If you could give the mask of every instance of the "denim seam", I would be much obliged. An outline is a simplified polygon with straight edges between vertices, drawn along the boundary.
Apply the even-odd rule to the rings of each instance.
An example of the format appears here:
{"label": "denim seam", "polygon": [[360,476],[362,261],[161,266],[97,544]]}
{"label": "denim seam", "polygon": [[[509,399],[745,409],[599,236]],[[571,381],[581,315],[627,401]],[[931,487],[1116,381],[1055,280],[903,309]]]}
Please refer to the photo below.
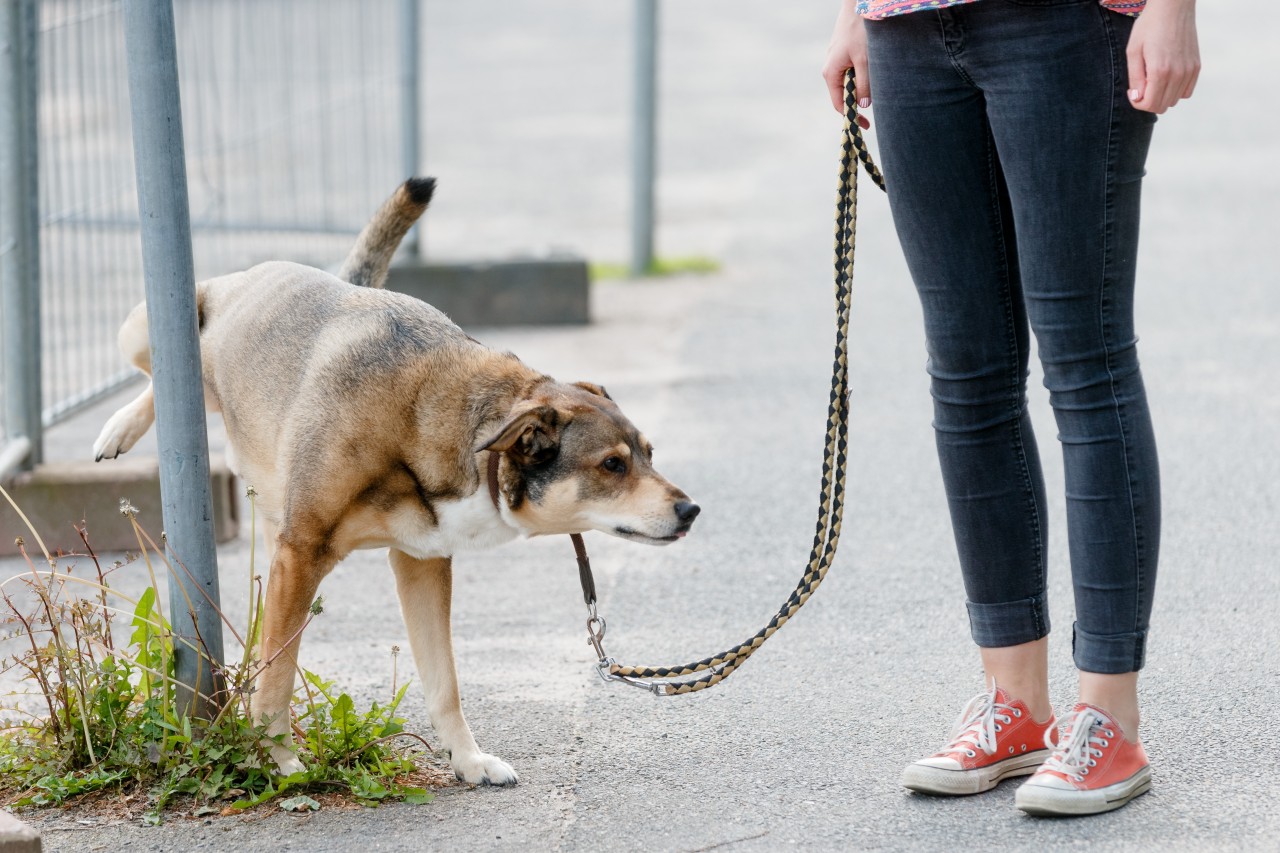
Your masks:
{"label": "denim seam", "polygon": [[[1111,256],[1113,252],[1115,173],[1118,156],[1118,125],[1115,87],[1119,77],[1115,32],[1105,10],[1099,7],[1101,22],[1107,37],[1111,62],[1111,79],[1112,87],[1105,181],[1105,215],[1103,239],[1103,272],[1100,282],[1100,297],[1099,328],[1109,380],[1109,386],[1119,428],[1126,468],[1125,477],[1132,523],[1136,588],[1134,607],[1135,620],[1132,633],[1138,634],[1145,573],[1142,564],[1142,543],[1143,537],[1134,491],[1133,473],[1135,465],[1128,425],[1117,393],[1113,362],[1112,342],[1108,331],[1110,306],[1108,280]],[[1139,648],[1135,643],[1133,664],[1135,672],[1139,667]]]}
{"label": "denim seam", "polygon": [[935,11],[935,18],[938,24],[940,41],[942,47],[948,58],[948,62],[959,77],[967,84],[980,91],[980,88],[964,69],[958,60],[956,51],[952,49],[947,33],[948,29],[944,16],[950,16],[954,21],[961,10],[957,8],[946,8]]}

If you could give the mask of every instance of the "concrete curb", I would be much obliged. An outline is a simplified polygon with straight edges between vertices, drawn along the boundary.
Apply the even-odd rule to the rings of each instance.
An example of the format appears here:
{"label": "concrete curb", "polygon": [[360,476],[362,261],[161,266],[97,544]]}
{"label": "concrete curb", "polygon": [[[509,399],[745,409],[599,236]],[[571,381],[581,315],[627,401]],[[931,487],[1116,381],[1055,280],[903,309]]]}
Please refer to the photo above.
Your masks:
{"label": "concrete curb", "polygon": [[460,326],[544,325],[585,324],[589,322],[589,280],[586,260],[574,257],[527,259],[492,262],[458,263],[425,262],[414,259],[399,262],[390,269],[386,287],[422,300],[441,310]]}
{"label": "concrete curb", "polygon": [[[4,486],[40,534],[50,552],[82,552],[85,547],[74,527],[83,522],[95,552],[137,550],[138,544],[131,525],[119,513],[120,500],[127,499],[138,511],[139,524],[158,541],[162,524],[158,462],[154,456],[139,456],[97,463],[82,461],[43,464],[30,472],[21,473]],[[211,457],[210,465],[215,537],[218,542],[228,541],[238,534],[237,480],[220,457]],[[26,525],[6,501],[0,501],[0,555],[18,554],[15,539],[23,537],[28,554],[39,551]]]}
{"label": "concrete curb", "polygon": [[41,853],[42,847],[40,833],[8,812],[0,810],[0,853]]}

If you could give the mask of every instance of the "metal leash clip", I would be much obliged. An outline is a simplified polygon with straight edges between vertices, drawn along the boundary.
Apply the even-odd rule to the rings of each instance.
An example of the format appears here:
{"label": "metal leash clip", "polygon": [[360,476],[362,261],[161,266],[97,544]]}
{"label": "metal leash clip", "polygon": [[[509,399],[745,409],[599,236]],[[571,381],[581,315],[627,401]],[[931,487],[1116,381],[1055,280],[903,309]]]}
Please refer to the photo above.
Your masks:
{"label": "metal leash clip", "polygon": [[587,621],[588,638],[598,657],[596,671],[604,682],[618,682],[642,689],[659,696],[668,696],[667,685],[659,683],[651,684],[615,674],[611,671],[616,664],[616,660],[607,655],[603,647],[603,641],[606,629],[606,620],[598,614],[595,602],[593,601],[588,604],[590,615]]}

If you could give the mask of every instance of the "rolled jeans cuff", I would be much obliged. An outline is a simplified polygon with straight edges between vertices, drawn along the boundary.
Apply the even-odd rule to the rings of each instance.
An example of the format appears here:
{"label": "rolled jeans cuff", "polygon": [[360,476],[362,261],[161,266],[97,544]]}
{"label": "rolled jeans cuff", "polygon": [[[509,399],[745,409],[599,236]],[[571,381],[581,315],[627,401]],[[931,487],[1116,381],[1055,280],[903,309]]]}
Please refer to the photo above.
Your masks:
{"label": "rolled jeans cuff", "polygon": [[1077,622],[1073,627],[1073,655],[1076,666],[1080,671],[1104,674],[1121,674],[1139,671],[1145,664],[1146,632],[1105,635],[1091,634],[1081,629]]}
{"label": "rolled jeans cuff", "polygon": [[1010,602],[986,603],[966,602],[970,622],[971,634],[977,646],[989,648],[1012,646],[1034,641],[1047,636],[1050,626],[1046,595],[1042,595]]}

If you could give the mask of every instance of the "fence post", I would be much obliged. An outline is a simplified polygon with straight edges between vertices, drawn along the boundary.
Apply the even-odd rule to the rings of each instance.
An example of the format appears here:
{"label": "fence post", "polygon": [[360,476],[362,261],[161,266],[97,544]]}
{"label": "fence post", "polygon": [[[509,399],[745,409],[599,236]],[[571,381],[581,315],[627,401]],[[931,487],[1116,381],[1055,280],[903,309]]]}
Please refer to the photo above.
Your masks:
{"label": "fence post", "polygon": [[208,718],[211,705],[206,701],[220,684],[209,664],[191,645],[201,644],[220,669],[223,655],[222,627],[217,608],[219,596],[190,227],[172,0],[125,0],[124,21],[135,160],[155,399],[163,520],[169,556],[176,573],[170,577],[170,619],[174,632],[176,680],[197,692],[180,691],[180,708],[193,715]]}
{"label": "fence post", "polygon": [[28,445],[25,457],[16,467],[27,470],[42,461],[41,316],[40,306],[37,101],[38,91],[38,3],[34,0],[0,0],[0,301],[4,327],[0,331],[3,347],[5,429],[9,439],[25,438]]}
{"label": "fence post", "polygon": [[646,275],[652,266],[654,253],[654,196],[656,133],[657,0],[635,0],[632,144],[632,200],[630,273],[634,277]]}
{"label": "fence post", "polygon": [[[420,43],[421,33],[420,0],[400,0],[400,31],[401,146],[403,161],[403,180],[419,174],[421,137]],[[409,256],[418,257],[425,254],[425,236],[421,220],[411,228],[403,242]]]}

